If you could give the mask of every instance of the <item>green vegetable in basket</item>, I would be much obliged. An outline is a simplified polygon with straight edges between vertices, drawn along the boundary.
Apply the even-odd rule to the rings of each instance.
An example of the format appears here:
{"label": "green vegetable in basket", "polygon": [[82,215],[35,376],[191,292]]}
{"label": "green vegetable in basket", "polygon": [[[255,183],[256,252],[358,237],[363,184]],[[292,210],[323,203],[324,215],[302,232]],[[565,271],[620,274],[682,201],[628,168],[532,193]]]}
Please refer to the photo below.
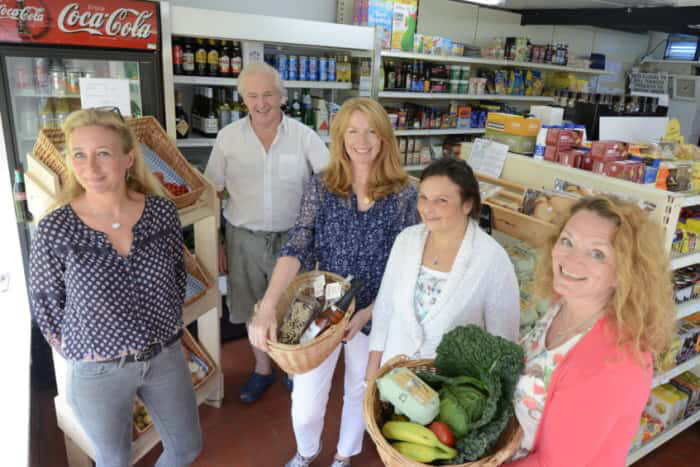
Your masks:
{"label": "green vegetable in basket", "polygon": [[452,461],[458,464],[476,460],[487,454],[506,428],[513,413],[512,402],[515,387],[524,366],[524,352],[519,345],[497,336],[492,335],[477,326],[467,325],[455,329],[444,335],[437,349],[435,366],[439,375],[419,374],[422,379],[439,391],[441,402],[439,418],[450,426],[457,438],[456,447],[460,454]]}

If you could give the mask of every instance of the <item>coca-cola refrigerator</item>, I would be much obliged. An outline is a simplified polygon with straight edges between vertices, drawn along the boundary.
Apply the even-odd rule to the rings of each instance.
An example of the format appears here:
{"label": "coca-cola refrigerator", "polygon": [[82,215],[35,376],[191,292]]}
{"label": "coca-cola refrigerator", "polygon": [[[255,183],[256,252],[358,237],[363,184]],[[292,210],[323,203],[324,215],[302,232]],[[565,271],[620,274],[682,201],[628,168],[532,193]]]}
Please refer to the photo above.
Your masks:
{"label": "coca-cola refrigerator", "polygon": [[[32,151],[40,128],[59,127],[70,112],[81,108],[80,78],[108,78],[128,80],[130,106],[127,112],[133,116],[154,115],[163,125],[164,119],[162,80],[160,11],[158,2],[135,0],[0,0],[0,111],[3,116],[6,147],[0,147],[0,157],[8,157],[9,174],[0,174],[0,183],[13,183],[12,173],[16,167],[26,167],[26,154]],[[25,257],[28,234],[24,233]]]}

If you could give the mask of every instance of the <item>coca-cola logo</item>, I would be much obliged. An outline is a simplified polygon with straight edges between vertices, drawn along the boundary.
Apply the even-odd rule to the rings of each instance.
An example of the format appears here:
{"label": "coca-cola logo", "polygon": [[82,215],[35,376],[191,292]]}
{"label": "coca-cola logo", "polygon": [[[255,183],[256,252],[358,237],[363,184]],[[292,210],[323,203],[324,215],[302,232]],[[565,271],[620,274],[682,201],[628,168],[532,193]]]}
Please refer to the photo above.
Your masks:
{"label": "coca-cola logo", "polygon": [[65,33],[73,33],[86,32],[93,35],[101,36],[105,35],[109,36],[130,37],[140,39],[148,39],[152,33],[151,25],[145,22],[153,16],[152,12],[144,11],[128,8],[118,8],[111,12],[100,10],[80,12],[79,3],[72,3],[65,6],[58,16],[58,28]]}
{"label": "coca-cola logo", "polygon": [[26,6],[22,8],[17,8],[9,7],[4,3],[0,5],[0,19],[7,19],[26,22],[43,22],[45,15],[45,8]]}

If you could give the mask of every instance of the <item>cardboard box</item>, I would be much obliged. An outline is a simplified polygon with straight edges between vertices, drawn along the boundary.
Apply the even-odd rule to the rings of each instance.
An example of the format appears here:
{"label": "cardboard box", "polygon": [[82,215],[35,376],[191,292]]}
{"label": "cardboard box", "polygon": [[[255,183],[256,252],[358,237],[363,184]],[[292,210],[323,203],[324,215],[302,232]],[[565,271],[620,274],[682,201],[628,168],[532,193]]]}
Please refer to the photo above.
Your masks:
{"label": "cardboard box", "polygon": [[414,40],[413,35],[416,31],[417,17],[417,0],[394,0],[393,5],[391,44],[391,50],[401,50],[411,52],[413,49]]}
{"label": "cardboard box", "polygon": [[551,146],[556,146],[558,149],[567,150],[571,149],[574,145],[575,136],[574,131],[569,129],[553,128],[549,128],[547,131],[546,141],[546,145]]}
{"label": "cardboard box", "polygon": [[591,155],[594,157],[611,160],[614,159],[620,159],[625,157],[627,149],[626,143],[618,141],[605,140],[603,141],[593,141],[591,148]]}
{"label": "cardboard box", "polygon": [[689,399],[685,414],[686,417],[692,412],[699,408],[700,408],[700,377],[694,373],[689,371],[687,371],[671,380],[671,384],[679,390],[689,395]]}
{"label": "cardboard box", "polygon": [[554,146],[546,146],[545,149],[544,155],[543,159],[549,161],[554,162],[558,162],[558,151],[556,147]]}
{"label": "cardboard box", "polygon": [[558,151],[558,162],[563,165],[569,166],[570,167],[579,168],[581,163],[581,154],[576,152],[572,150],[566,151]]}
{"label": "cardboard box", "polygon": [[379,31],[379,38],[382,49],[389,49],[391,46],[391,38],[393,15],[393,0],[369,0],[367,19],[367,25],[371,27],[377,27]]}
{"label": "cardboard box", "polygon": [[670,426],[681,418],[685,412],[685,407],[687,406],[688,398],[687,394],[682,393],[674,388],[672,384],[663,384],[652,389],[645,411],[646,413],[659,420],[666,426]]}
{"label": "cardboard box", "polygon": [[507,114],[495,112],[489,112],[487,118],[485,126],[485,136],[498,142],[508,145],[511,152],[526,154],[533,154],[535,149],[536,140],[541,124],[540,120],[536,118],[527,118],[517,115]]}
{"label": "cardboard box", "polygon": [[470,106],[459,106],[457,113],[457,128],[470,128],[470,121],[472,109]]}
{"label": "cardboard box", "polygon": [[582,156],[582,158],[580,168],[584,170],[591,171],[593,170],[593,166],[594,162],[596,159],[588,152],[586,155]]}

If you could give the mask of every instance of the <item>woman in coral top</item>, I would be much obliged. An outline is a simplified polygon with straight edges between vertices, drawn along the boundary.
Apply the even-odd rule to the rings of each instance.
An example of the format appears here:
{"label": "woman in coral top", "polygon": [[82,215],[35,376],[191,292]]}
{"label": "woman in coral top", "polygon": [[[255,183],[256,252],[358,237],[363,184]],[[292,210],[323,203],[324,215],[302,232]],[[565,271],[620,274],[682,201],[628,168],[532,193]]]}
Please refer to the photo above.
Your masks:
{"label": "woman in coral top", "polygon": [[639,424],[640,416],[649,396],[653,374],[652,357],[667,345],[674,329],[673,307],[668,257],[663,250],[661,230],[640,208],[630,203],[603,197],[584,199],[577,203],[557,236],[552,238],[538,267],[536,282],[541,295],[552,299],[553,304],[546,315],[522,341],[526,354],[526,368],[517,386],[514,401],[516,415],[525,435],[511,466],[571,467],[580,466],[611,467],[624,466],[628,451]]}

